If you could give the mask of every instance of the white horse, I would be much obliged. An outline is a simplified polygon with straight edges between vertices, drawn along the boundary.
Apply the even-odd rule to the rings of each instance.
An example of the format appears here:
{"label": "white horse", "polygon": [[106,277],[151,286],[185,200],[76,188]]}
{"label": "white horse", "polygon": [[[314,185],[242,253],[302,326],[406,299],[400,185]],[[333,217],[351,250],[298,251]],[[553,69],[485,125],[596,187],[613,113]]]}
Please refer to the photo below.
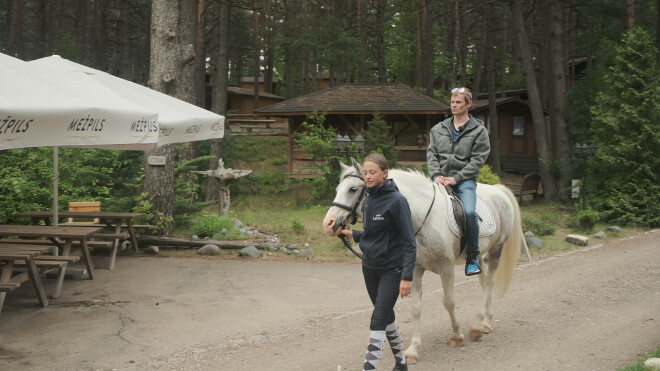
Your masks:
{"label": "white horse", "polygon": [[[422,279],[425,271],[431,271],[441,276],[444,294],[443,303],[449,314],[452,330],[448,343],[452,347],[462,346],[466,343],[455,314],[454,285],[454,265],[465,264],[465,252],[460,253],[460,238],[453,231],[447,217],[448,201],[446,189],[431,181],[420,172],[395,169],[390,169],[389,174],[409,203],[417,244],[417,256],[413,279],[412,297],[413,301],[413,333],[410,345],[405,353],[410,364],[418,361],[418,348],[421,343],[420,330]],[[491,294],[495,288],[504,293],[509,285],[522,248],[525,243],[522,233],[520,211],[514,195],[503,185],[478,184],[477,197],[486,204],[492,213],[491,230],[489,236],[480,236],[479,243],[484,272],[478,276],[483,291],[477,315],[469,331],[469,337],[475,341],[492,330]],[[361,217],[361,205],[366,187],[362,175],[362,166],[352,159],[353,166],[342,165],[342,173],[335,198],[323,221],[324,231],[329,235],[337,236],[340,229],[346,226],[346,222]]]}

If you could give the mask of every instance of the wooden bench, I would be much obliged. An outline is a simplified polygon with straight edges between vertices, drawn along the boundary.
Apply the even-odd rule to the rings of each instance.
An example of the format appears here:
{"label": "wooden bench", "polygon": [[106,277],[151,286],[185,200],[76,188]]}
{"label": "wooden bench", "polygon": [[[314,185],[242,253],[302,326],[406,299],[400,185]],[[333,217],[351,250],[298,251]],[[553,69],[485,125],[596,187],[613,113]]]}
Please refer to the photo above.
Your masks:
{"label": "wooden bench", "polygon": [[17,282],[11,282],[9,283],[0,283],[0,292],[10,292],[21,286],[21,283]]}
{"label": "wooden bench", "polygon": [[539,194],[538,190],[541,180],[540,175],[535,173],[525,175],[522,182],[519,190],[514,193],[520,205],[523,201],[523,196],[528,195],[532,195],[534,201]]}
{"label": "wooden bench", "polygon": [[[40,272],[44,273],[48,270],[57,270],[56,279],[56,284],[50,297],[54,299],[60,296],[63,282],[66,274],[66,270],[69,264],[80,261],[80,256],[64,256],[46,255],[42,254],[34,257],[34,263],[36,267]],[[18,260],[14,262],[14,268],[27,268],[26,262]],[[41,249],[43,245],[34,245],[35,249]],[[31,245],[20,245],[28,249]]]}
{"label": "wooden bench", "polygon": [[[36,240],[34,239],[0,239],[0,244],[9,243],[13,244],[28,245],[40,245],[40,246],[53,244],[51,241],[43,239]],[[110,241],[87,241],[88,246],[91,248],[111,248],[114,242]],[[72,247],[82,247],[81,243],[78,241],[72,242]]]}

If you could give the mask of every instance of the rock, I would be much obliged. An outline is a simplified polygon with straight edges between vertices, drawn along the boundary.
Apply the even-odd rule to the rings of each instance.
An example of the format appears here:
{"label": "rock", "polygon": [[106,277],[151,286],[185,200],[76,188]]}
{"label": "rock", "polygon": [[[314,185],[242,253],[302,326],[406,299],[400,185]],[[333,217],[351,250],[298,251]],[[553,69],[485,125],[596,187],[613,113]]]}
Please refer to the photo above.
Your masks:
{"label": "rock", "polygon": [[529,248],[537,249],[541,249],[543,246],[543,242],[540,238],[533,236],[528,238],[527,239],[527,244]]}
{"label": "rock", "polygon": [[200,255],[219,255],[221,250],[217,245],[210,244],[206,244],[208,245],[205,245],[199,249],[198,249],[196,253]]}
{"label": "rock", "polygon": [[262,257],[263,254],[254,246],[247,246],[239,251],[239,255],[242,256],[254,258],[258,258]]}
{"label": "rock", "polygon": [[600,231],[593,235],[594,238],[602,239],[606,238],[606,235],[604,231]]}
{"label": "rock", "polygon": [[536,235],[531,231],[526,231],[524,234],[524,235],[526,238],[533,237]]}
{"label": "rock", "polygon": [[616,232],[614,233],[619,233],[621,232],[621,228],[617,226],[610,226],[605,230],[607,231]]}
{"label": "rock", "polygon": [[589,241],[588,237],[577,235],[567,235],[565,239],[566,242],[576,245],[581,246],[587,246]]}
{"label": "rock", "polygon": [[645,370],[646,369],[648,369],[656,371],[660,370],[660,358],[648,358],[644,363]]}
{"label": "rock", "polygon": [[158,255],[160,253],[159,251],[159,247],[154,245],[149,245],[151,246],[147,246],[143,251],[144,254]]}
{"label": "rock", "polygon": [[301,250],[299,254],[299,257],[309,259],[313,258],[315,254],[314,250],[312,248],[308,248],[308,249]]}

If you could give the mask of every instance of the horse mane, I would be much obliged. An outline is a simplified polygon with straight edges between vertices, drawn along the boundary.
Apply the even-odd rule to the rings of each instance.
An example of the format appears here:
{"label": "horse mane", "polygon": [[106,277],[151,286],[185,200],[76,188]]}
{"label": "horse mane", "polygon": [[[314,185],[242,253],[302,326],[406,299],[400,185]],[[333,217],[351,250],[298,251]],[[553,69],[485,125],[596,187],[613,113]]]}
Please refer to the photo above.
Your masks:
{"label": "horse mane", "polygon": [[410,175],[413,177],[420,178],[422,179],[430,182],[430,180],[425,174],[420,171],[416,169],[404,169],[396,168],[394,169],[390,169],[390,174],[394,173],[394,175]]}

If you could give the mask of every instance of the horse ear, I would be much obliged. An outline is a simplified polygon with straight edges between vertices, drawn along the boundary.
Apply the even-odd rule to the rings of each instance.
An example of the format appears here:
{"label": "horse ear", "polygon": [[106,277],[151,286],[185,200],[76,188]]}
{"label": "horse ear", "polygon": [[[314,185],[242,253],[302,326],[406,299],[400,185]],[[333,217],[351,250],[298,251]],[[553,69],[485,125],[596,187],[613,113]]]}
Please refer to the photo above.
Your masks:
{"label": "horse ear", "polygon": [[361,164],[356,161],[352,156],[351,159],[353,166],[358,172],[358,174],[362,174],[362,168]]}
{"label": "horse ear", "polygon": [[345,170],[350,169],[350,166],[346,165],[340,160],[339,162],[340,164],[342,174]]}

